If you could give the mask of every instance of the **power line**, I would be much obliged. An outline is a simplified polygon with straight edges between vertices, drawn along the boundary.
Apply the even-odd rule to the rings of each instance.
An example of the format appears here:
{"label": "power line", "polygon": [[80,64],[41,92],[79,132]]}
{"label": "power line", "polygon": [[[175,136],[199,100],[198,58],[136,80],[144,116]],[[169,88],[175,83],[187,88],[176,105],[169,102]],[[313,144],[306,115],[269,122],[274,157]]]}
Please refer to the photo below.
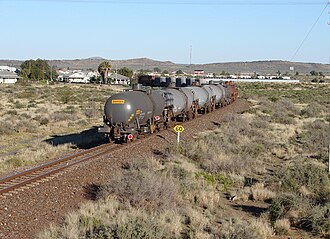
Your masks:
{"label": "power line", "polygon": [[312,26],[303,40],[295,52],[290,61],[293,61],[296,56],[307,39],[315,27],[321,17],[327,8],[330,2],[327,2],[327,3],[316,20]]}
{"label": "power line", "polygon": [[158,5],[224,5],[247,6],[270,6],[297,5],[323,5],[325,1],[297,1],[299,2],[291,1],[271,1],[267,2],[263,1],[204,1],[196,0],[198,1],[188,0],[179,0],[169,1],[161,0],[163,1],[141,0],[122,0],[124,1],[116,0],[0,0],[1,3],[6,1],[11,2],[54,2],[54,3],[58,2],[67,3],[91,3],[100,4],[104,3],[111,4],[135,4]]}

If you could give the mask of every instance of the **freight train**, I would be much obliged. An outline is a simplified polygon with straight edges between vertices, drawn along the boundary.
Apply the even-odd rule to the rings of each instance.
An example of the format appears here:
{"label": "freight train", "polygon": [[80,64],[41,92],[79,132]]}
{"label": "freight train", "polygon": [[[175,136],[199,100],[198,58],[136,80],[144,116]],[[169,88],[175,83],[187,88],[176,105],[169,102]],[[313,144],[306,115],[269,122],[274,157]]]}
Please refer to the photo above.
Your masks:
{"label": "freight train", "polygon": [[150,134],[172,126],[177,121],[184,121],[196,118],[198,114],[205,114],[218,108],[226,106],[236,100],[238,92],[235,86],[232,83],[228,82],[224,84],[207,84],[199,86],[175,87],[171,87],[159,89],[143,89],[142,85],[138,84],[132,89],[111,96],[106,102],[104,109],[104,114],[103,118],[104,124],[98,131],[105,134],[110,141],[121,142],[127,142],[146,134]]}

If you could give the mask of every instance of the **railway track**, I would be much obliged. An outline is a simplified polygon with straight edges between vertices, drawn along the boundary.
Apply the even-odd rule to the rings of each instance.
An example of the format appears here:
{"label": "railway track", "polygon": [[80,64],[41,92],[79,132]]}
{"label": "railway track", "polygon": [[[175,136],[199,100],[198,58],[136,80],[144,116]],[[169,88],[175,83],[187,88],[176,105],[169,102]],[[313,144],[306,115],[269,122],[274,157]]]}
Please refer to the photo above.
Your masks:
{"label": "railway track", "polygon": [[[56,159],[50,162],[42,164],[27,170],[11,175],[4,178],[0,178],[0,197],[5,197],[10,196],[14,193],[25,190],[42,182],[48,180],[56,175],[61,173],[66,169],[73,166],[90,160],[95,159],[103,155],[109,154],[114,152],[117,148],[122,149],[136,143],[141,143],[142,139],[135,141],[130,143],[126,145],[108,144],[104,144],[93,148],[88,150],[82,151],[76,153],[62,158]],[[171,131],[173,126],[178,123],[185,124],[184,122],[175,122],[169,129],[164,131]],[[141,137],[145,139],[152,136],[152,134]],[[203,114],[197,118],[203,118],[204,116]]]}
{"label": "railway track", "polygon": [[15,192],[24,190],[45,180],[61,172],[70,167],[81,163],[90,160],[97,158],[108,153],[119,145],[104,144],[94,148],[76,153],[62,158],[56,159],[50,162],[39,165],[35,167],[0,179],[0,196],[5,197],[10,195]]}

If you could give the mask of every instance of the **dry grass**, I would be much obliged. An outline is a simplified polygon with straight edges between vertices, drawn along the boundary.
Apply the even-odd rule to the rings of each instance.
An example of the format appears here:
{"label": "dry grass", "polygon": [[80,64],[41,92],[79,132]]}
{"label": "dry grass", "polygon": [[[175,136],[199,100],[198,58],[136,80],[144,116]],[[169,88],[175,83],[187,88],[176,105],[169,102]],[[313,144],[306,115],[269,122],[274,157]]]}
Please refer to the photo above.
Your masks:
{"label": "dry grass", "polygon": [[291,225],[290,226],[290,221],[287,219],[278,219],[280,220],[276,220],[274,224],[274,228],[276,233],[280,235],[288,235]]}
{"label": "dry grass", "polygon": [[253,239],[251,238],[258,239],[266,239],[271,238],[274,234],[272,229],[268,223],[267,222],[260,219],[258,220],[253,220],[249,223],[244,220],[245,221],[238,219],[231,219],[227,222],[225,222],[221,230],[221,238],[223,239],[242,238]]}
{"label": "dry grass", "polygon": [[251,187],[251,197],[253,200],[260,201],[268,201],[276,196],[276,193],[268,189],[266,189],[263,183],[257,183]]}
{"label": "dry grass", "polygon": [[[75,236],[93,238],[116,238],[141,237],[143,232],[143,237],[168,238],[271,238],[276,233],[286,235],[290,234],[290,225],[323,236],[329,236],[329,205],[330,201],[329,178],[325,173],[325,165],[322,157],[314,159],[320,149],[322,153],[326,148],[323,142],[325,119],[324,109],[329,106],[329,86],[319,86],[304,84],[298,86],[282,85],[248,84],[242,86],[241,91],[247,98],[253,100],[253,108],[242,115],[227,115],[225,121],[218,129],[200,133],[188,144],[169,146],[168,157],[158,162],[156,158],[139,160],[126,164],[123,170],[111,178],[108,186],[104,186],[99,200],[67,218],[65,224],[48,233],[56,238]],[[266,212],[258,214],[258,206],[262,209],[266,207],[270,205]],[[77,108],[68,109],[76,112]]]}
{"label": "dry grass", "polygon": [[38,144],[25,149],[21,149],[17,154],[5,156],[0,158],[0,173],[5,173],[14,170],[15,168],[34,164],[43,161],[50,159],[56,158],[73,151],[70,144],[61,145],[57,146],[53,146],[43,142],[39,142]]}
{"label": "dry grass", "polygon": [[251,221],[251,226],[252,228],[256,233],[258,235],[262,238],[265,239],[271,238],[275,235],[274,230],[269,223],[269,222],[261,217],[261,218],[256,219]]}
{"label": "dry grass", "polygon": [[179,197],[176,179],[172,177],[154,169],[153,166],[156,166],[154,160],[142,159],[138,159],[129,165],[125,165],[126,169],[123,173],[117,175],[108,185],[102,186],[96,198],[105,198],[111,195],[116,197],[123,202],[128,202],[133,206],[137,208],[143,208],[144,210],[157,211],[171,208]]}
{"label": "dry grass", "polygon": [[[0,84],[0,91],[0,161],[10,162],[7,164],[0,163],[0,172],[9,171],[17,167],[31,164],[58,155],[57,151],[63,150],[64,153],[68,151],[68,146],[58,147],[48,147],[43,145],[39,151],[33,149],[36,139],[49,137],[49,135],[76,132],[97,125],[102,125],[103,105],[107,98],[114,92],[119,90],[109,86],[81,85],[8,85]],[[26,159],[24,154],[32,154],[32,159]],[[4,155],[18,153],[15,157],[9,157]]]}
{"label": "dry grass", "polygon": [[122,238],[128,238],[180,238],[181,227],[180,226],[181,218],[179,214],[174,211],[165,211],[161,213],[153,214],[147,214],[128,205],[121,204],[118,200],[110,197],[95,203],[89,203],[82,205],[81,209],[76,213],[72,213],[67,216],[63,225],[63,227],[52,227],[51,229],[41,233],[38,236],[39,239],[47,239],[51,236],[54,238]]}

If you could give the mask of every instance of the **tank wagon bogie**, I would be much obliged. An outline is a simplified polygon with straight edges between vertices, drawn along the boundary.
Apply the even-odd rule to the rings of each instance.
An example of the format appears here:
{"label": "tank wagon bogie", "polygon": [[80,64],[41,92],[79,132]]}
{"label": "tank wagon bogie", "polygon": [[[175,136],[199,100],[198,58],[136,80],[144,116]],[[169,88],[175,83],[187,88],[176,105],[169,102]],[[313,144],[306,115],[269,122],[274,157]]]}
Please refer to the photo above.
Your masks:
{"label": "tank wagon bogie", "polygon": [[224,106],[234,101],[237,96],[237,90],[232,84],[224,85],[213,85],[194,86],[175,88],[167,88],[155,90],[143,90],[139,88],[116,94],[110,97],[106,102],[104,109],[104,127],[99,128],[99,132],[104,133],[112,141],[125,142],[130,141],[141,135],[152,133],[171,126],[173,122],[189,120],[196,117],[198,113],[207,113],[212,111],[217,108]]}

